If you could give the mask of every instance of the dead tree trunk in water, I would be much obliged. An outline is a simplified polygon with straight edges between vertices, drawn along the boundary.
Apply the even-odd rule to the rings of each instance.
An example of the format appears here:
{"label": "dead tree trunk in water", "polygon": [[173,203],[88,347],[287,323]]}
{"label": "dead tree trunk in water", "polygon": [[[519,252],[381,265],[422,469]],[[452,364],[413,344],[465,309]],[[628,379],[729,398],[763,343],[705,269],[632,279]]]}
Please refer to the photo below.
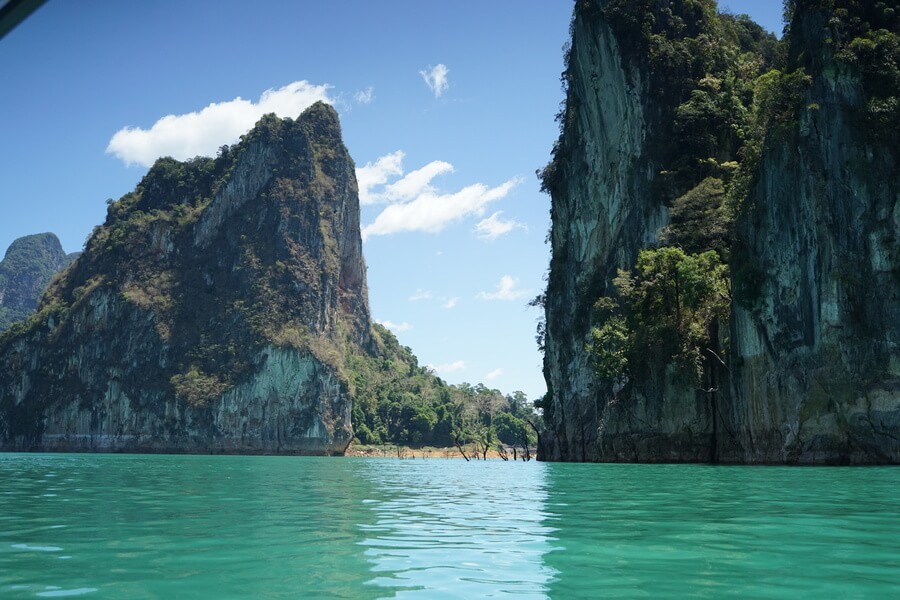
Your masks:
{"label": "dead tree trunk in water", "polygon": [[464,459],[468,462],[470,461],[469,457],[466,454],[464,450],[460,440],[458,436],[454,436],[454,442],[457,448]]}
{"label": "dead tree trunk in water", "polygon": [[[537,427],[532,421],[531,419],[526,419],[526,422],[531,426],[534,431],[536,435],[537,443],[537,451],[539,454],[542,442],[540,430]],[[530,452],[529,455],[530,458]]]}
{"label": "dead tree trunk in water", "polygon": [[509,459],[508,453],[507,453],[505,448],[502,443],[498,443],[497,447],[500,458],[504,461],[508,461]]}
{"label": "dead tree trunk in water", "polygon": [[526,462],[530,460],[531,456],[528,442],[527,431],[523,425],[521,429],[521,438],[523,446],[523,462]]}

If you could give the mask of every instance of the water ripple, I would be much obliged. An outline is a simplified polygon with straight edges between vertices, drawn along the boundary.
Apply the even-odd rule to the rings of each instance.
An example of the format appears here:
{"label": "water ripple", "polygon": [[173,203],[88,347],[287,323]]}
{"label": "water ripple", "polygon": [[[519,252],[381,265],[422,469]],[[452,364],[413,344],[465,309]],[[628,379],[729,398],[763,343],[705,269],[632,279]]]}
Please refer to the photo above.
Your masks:
{"label": "water ripple", "polygon": [[245,457],[0,454],[0,597],[177,598],[349,598],[632,598],[637,597],[752,598],[900,597],[900,469],[766,469],[689,466],[571,465],[528,463]]}

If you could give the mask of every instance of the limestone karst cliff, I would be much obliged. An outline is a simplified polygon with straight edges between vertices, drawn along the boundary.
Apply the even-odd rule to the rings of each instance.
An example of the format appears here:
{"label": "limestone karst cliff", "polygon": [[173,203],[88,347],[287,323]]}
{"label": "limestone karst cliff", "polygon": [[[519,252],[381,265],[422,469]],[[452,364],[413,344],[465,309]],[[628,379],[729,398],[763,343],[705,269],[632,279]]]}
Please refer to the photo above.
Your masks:
{"label": "limestone karst cliff", "polygon": [[66,255],[58,238],[52,233],[41,233],[22,237],[15,240],[7,250],[4,258],[0,263],[0,332],[6,330],[14,323],[28,317],[36,308],[40,298],[49,283],[52,276],[70,263],[76,257],[77,253]]}
{"label": "limestone karst cliff", "polygon": [[822,463],[900,463],[900,179],[898,175],[900,120],[900,14],[881,3],[797,2],[790,28],[791,64],[810,75],[797,116],[768,138],[734,234],[740,245],[732,260],[736,288],[731,315],[731,403],[724,407],[720,459],[730,461]]}
{"label": "limestone karst cliff", "polygon": [[48,288],[35,315],[0,336],[0,448],[7,450],[55,450],[341,454],[351,440],[351,387],[344,366],[345,357],[369,351],[372,345],[354,165],[342,141],[337,113],[329,106],[318,102],[294,120],[265,116],[236,146],[221,148],[218,156],[181,162],[160,158],[133,191],[110,205],[105,223],[94,230],[81,256]]}
{"label": "limestone karst cliff", "polygon": [[900,462],[900,189],[896,172],[900,49],[897,12],[889,6],[839,0],[791,2],[788,34],[779,42],[743,17],[717,14],[715,2],[580,0],[576,5],[566,71],[567,99],[561,115],[561,136],[542,180],[552,199],[551,262],[545,298],[545,373],[549,392],[541,403],[548,428],[539,453],[542,459],[595,461],[863,464]]}

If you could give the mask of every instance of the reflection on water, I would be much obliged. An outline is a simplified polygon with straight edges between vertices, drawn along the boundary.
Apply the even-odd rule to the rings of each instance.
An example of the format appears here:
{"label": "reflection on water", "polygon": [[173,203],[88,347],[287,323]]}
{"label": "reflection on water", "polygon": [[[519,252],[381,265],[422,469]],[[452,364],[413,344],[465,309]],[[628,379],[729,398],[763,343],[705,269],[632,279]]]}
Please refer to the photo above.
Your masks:
{"label": "reflection on water", "polygon": [[718,597],[791,598],[900,597],[900,470],[893,468],[812,468],[722,467],[692,465],[599,465],[549,464],[546,475],[548,524],[555,530],[553,544],[558,551],[548,553],[544,560],[558,573],[550,585],[551,598]]}
{"label": "reflection on water", "polygon": [[545,464],[523,463],[444,461],[406,461],[372,460],[360,474],[375,485],[377,494],[368,505],[376,516],[376,523],[364,526],[366,555],[374,564],[374,584],[390,586],[398,590],[397,597],[458,598],[477,598],[506,594],[514,598],[541,598],[546,596],[546,585],[553,573],[543,563],[543,556],[550,548],[548,540],[551,531],[545,524],[544,504],[547,494],[544,480]]}
{"label": "reflection on water", "polygon": [[900,597],[900,469],[800,469],[687,466],[589,465],[420,460],[241,457],[0,454],[0,598],[441,598],[753,597],[758,598]]}
{"label": "reflection on water", "polygon": [[0,598],[52,597],[78,593],[85,598],[322,598],[377,598],[385,591],[367,585],[371,566],[359,548],[361,525],[372,523],[373,514],[363,504],[371,486],[353,473],[361,462],[281,457],[130,456],[114,455],[0,455]]}

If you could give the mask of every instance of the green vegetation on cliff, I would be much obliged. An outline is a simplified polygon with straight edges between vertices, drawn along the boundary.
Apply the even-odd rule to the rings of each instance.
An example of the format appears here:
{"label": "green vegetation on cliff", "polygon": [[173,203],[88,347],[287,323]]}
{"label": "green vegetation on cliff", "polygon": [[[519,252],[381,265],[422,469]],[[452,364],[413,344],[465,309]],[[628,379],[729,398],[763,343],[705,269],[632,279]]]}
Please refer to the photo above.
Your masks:
{"label": "green vegetation on cliff", "polygon": [[718,13],[715,0],[577,0],[563,81],[567,101],[559,114],[560,137],[540,178],[552,197],[550,242],[552,250],[539,342],[544,350],[548,396],[540,402],[549,431],[543,457],[567,460],[717,460],[720,450],[737,461],[896,461],[896,410],[891,403],[896,370],[897,195],[895,174],[900,134],[900,6],[897,1],[799,0],[785,2],[786,31],[780,41],[744,16]]}
{"label": "green vegetation on cliff", "polygon": [[[712,356],[719,343],[710,336],[727,329],[729,295],[722,290],[726,288],[734,220],[740,204],[738,188],[746,187],[756,157],[766,128],[761,122],[795,106],[801,74],[782,75],[777,68],[784,62],[784,46],[744,15],[718,14],[714,0],[643,1],[637,2],[583,0],[575,6],[580,19],[605,21],[619,40],[624,63],[639,73],[647,73],[642,99],[656,134],[645,152],[655,165],[648,202],[668,207],[668,225],[658,233],[659,246],[641,251],[635,264],[636,274],[623,269],[589,305],[594,306],[590,350],[601,380],[623,386],[648,374],[647,364],[678,364],[701,380],[704,364],[721,365],[720,358]],[[563,82],[570,89],[565,110],[560,116],[562,137],[549,166],[542,172],[544,188],[553,193],[562,183],[557,162],[563,159],[567,137],[572,137],[581,101],[570,87],[576,69],[571,54]],[[554,294],[554,271],[563,267],[552,265],[548,294]]]}
{"label": "green vegetation on cliff", "polygon": [[[785,37],[785,44],[789,45],[791,63],[815,75],[825,69],[843,70],[860,81],[865,94],[855,116],[857,121],[854,125],[864,130],[866,135],[887,145],[896,154],[900,148],[898,137],[900,130],[900,3],[895,0],[785,0],[785,18],[790,24]],[[790,45],[792,38],[801,38],[803,43]],[[823,36],[813,31],[812,27],[822,27]]]}
{"label": "green vegetation on cliff", "polygon": [[598,377],[611,383],[620,382],[627,372],[634,377],[646,377],[652,364],[674,364],[687,371],[693,370],[700,381],[704,363],[709,357],[718,360],[717,356],[704,356],[704,352],[715,352],[719,323],[728,315],[730,299],[728,271],[716,251],[710,250],[697,254],[687,254],[679,248],[662,247],[640,251],[634,274],[622,270],[614,281],[619,300],[603,296],[595,304],[597,326],[591,331],[593,341],[590,350],[594,355]]}
{"label": "green vegetation on cliff", "polygon": [[[715,0],[628,1],[620,0],[582,0],[575,6],[582,19],[601,19],[611,27],[621,44],[623,60],[647,74],[645,102],[652,104],[660,144],[648,150],[660,164],[653,182],[654,201],[669,207],[669,223],[660,233],[660,245],[654,250],[642,251],[636,264],[637,278],[646,277],[651,258],[680,256],[679,265],[705,264],[713,278],[727,282],[731,246],[735,240],[734,221],[757,175],[763,144],[776,143],[792,134],[802,111],[818,109],[803,102],[813,76],[824,68],[829,53],[834,55],[834,64],[859,76],[867,95],[857,116],[871,137],[897,143],[900,124],[900,8],[889,2],[866,3],[853,0],[793,0],[785,3],[785,16],[791,24],[780,41],[746,17],[717,12]],[[684,345],[677,353],[670,349],[660,351],[663,363],[676,356],[692,355],[691,369],[705,346],[713,342],[707,334],[671,335],[666,326],[657,325],[649,337],[643,327],[623,327],[621,309],[631,321],[648,324],[661,321],[660,307],[679,306],[677,286],[661,285],[654,303],[630,297],[629,275],[621,272],[610,293],[593,302],[595,307],[592,352],[597,356],[597,369],[610,381],[628,379],[630,361],[624,359],[624,349],[645,359],[674,343]],[[830,36],[821,40],[822,48],[792,44],[795,15],[817,13]],[[711,294],[697,302],[716,306],[702,328],[727,329],[728,307],[717,283],[696,292]],[[542,173],[544,189],[552,191],[558,184],[562,145],[556,144],[552,161]],[[565,110],[560,115],[562,135],[576,118],[581,100],[569,94]],[[653,277],[665,280],[678,270],[661,269]],[[568,88],[573,65],[562,77]],[[711,369],[723,363],[711,358]],[[619,364],[619,373],[609,372]]]}

